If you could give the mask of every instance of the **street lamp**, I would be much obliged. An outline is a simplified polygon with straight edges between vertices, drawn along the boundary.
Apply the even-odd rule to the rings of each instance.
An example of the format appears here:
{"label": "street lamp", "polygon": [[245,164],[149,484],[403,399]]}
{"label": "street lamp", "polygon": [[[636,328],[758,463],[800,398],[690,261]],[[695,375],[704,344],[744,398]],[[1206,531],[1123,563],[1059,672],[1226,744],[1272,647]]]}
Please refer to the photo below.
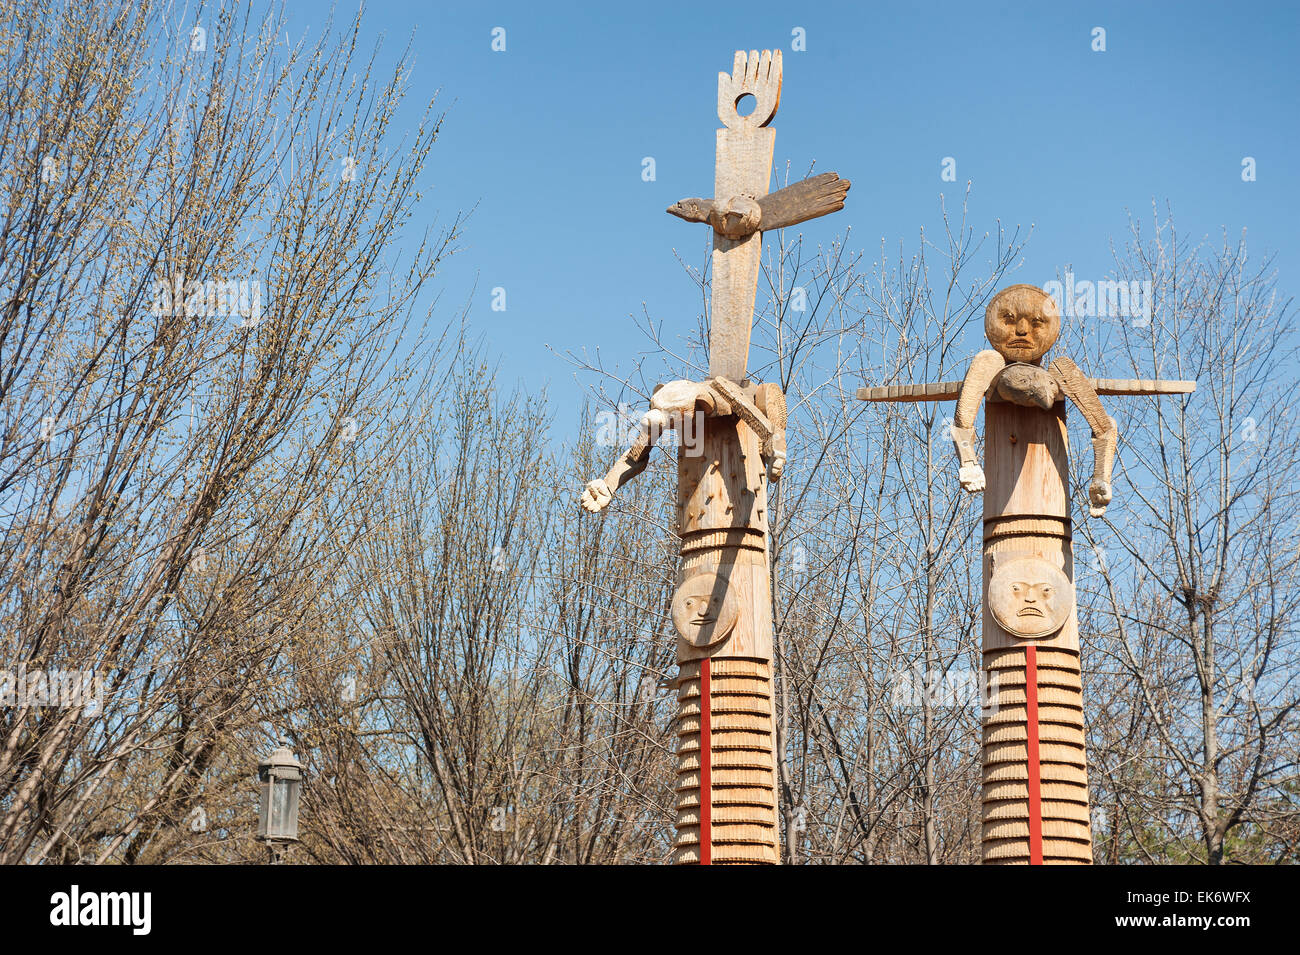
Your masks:
{"label": "street lamp", "polygon": [[257,838],[266,842],[273,863],[279,862],[284,847],[298,841],[298,808],[303,767],[287,746],[281,745],[257,765],[261,796]]}

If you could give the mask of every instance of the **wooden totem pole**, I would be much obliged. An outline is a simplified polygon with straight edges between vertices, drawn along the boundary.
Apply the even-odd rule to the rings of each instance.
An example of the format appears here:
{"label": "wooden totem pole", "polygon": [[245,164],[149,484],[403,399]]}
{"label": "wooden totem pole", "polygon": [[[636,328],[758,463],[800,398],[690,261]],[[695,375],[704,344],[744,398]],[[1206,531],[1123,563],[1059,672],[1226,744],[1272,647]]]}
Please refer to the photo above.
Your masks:
{"label": "wooden totem pole", "polygon": [[[1056,303],[1036,286],[1016,285],[1000,291],[986,309],[985,330],[993,349],[975,355],[963,382],[861,388],[856,395],[867,401],[958,401],[951,430],[960,462],[960,485],[972,494],[983,490],[983,662],[991,692],[984,709],[982,858],[985,864],[1089,864],[1092,856],[1070,509],[1065,399],[1073,401],[1091,427],[1094,469],[1089,491],[1090,514],[1101,517],[1111,499],[1111,473],[1117,438],[1116,422],[1104,412],[1098,395],[1151,395],[1191,393],[1195,382],[1088,379],[1068,357],[1056,357],[1046,369],[1040,361],[1059,336],[1060,318]],[[980,400],[985,402],[984,469],[975,457],[974,428]]]}
{"label": "wooden totem pole", "polygon": [[[841,209],[850,183],[829,172],[769,194],[775,131],[768,126],[778,108],[782,75],[781,51],[738,51],[732,73],[718,76],[718,114],[724,128],[717,131],[714,199],[684,199],[666,210],[682,219],[710,224],[714,233],[708,381],[677,381],[657,386],[637,440],[604,478],[589,483],[580,502],[588,512],[600,511],[621,485],[645,469],[652,443],[665,428],[698,426],[699,440],[678,442],[678,529],[682,558],[672,607],[679,667],[678,761],[675,863],[778,863],[779,851],[772,682],[773,628],[767,517],[767,483],[779,480],[786,456],[784,396],[776,384],[749,381],[747,363],[763,231],[788,226]],[[757,101],[753,111],[742,117],[736,107],[747,96]]]}

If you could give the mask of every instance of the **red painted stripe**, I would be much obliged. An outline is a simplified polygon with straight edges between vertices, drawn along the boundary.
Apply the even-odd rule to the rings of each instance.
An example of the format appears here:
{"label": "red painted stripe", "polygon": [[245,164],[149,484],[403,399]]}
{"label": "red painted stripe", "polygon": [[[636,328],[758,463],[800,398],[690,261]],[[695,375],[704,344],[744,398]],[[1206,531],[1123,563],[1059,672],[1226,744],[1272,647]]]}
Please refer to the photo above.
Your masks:
{"label": "red painted stripe", "polygon": [[1036,647],[1031,645],[1026,648],[1027,747],[1028,757],[1029,843],[1031,865],[1043,865],[1042,817],[1041,796],[1041,771],[1039,751],[1039,728]]}
{"label": "red painted stripe", "polygon": [[701,662],[700,676],[701,684],[700,748],[699,831],[700,863],[704,865],[711,864],[711,825],[712,803],[711,758],[711,689],[710,658],[705,657]]}

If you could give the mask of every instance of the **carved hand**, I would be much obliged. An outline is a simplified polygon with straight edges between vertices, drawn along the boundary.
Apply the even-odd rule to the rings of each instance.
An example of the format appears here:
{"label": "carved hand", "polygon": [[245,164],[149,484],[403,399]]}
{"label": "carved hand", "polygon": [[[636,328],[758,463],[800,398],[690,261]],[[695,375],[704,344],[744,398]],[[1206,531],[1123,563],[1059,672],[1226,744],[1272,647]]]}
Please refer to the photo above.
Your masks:
{"label": "carved hand", "polygon": [[581,506],[589,512],[596,513],[608,505],[612,499],[612,492],[603,478],[598,478],[588,483],[580,499]]}
{"label": "carved hand", "polygon": [[985,476],[980,464],[965,464],[960,467],[959,476],[961,487],[972,494],[985,490]]}
{"label": "carved hand", "polygon": [[1112,501],[1112,488],[1110,482],[1094,479],[1091,483],[1089,488],[1090,516],[1099,517],[1104,515],[1107,505]]}
{"label": "carved hand", "polygon": [[[753,129],[768,125],[779,107],[782,76],[782,50],[772,51],[735,51],[732,74],[719,73],[718,116],[723,125],[732,129],[747,127]],[[756,101],[755,107],[749,115],[741,117],[736,108],[738,101],[746,94],[753,95]]]}
{"label": "carved hand", "polygon": [[774,449],[768,465],[768,477],[769,481],[774,483],[780,481],[787,458],[787,453],[784,446],[784,441],[781,446]]}

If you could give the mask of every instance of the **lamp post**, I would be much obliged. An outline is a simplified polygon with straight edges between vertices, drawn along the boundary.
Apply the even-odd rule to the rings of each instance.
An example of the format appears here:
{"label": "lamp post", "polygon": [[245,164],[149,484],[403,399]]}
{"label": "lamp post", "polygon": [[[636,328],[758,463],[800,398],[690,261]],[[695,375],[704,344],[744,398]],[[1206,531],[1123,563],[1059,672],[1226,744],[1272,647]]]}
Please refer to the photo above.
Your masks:
{"label": "lamp post", "polygon": [[285,847],[298,841],[298,808],[303,770],[303,766],[286,745],[282,745],[258,763],[258,776],[261,793],[257,838],[267,844],[271,864],[280,863]]}

